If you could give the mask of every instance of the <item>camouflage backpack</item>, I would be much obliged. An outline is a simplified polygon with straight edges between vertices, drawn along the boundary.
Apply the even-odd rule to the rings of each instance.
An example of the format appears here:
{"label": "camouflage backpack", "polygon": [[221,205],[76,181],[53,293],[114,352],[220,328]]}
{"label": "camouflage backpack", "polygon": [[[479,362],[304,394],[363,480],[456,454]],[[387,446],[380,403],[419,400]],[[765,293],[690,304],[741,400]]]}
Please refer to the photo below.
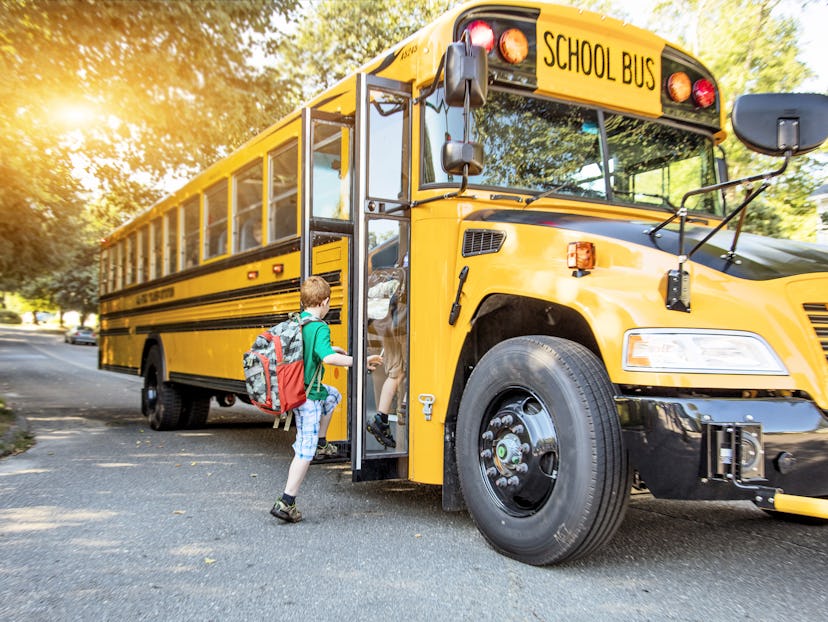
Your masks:
{"label": "camouflage backpack", "polygon": [[252,404],[268,414],[279,415],[303,404],[306,400],[304,372],[302,327],[311,321],[322,321],[312,317],[300,318],[298,313],[292,313],[288,319],[260,334],[250,348],[243,354],[243,365],[247,392]]}

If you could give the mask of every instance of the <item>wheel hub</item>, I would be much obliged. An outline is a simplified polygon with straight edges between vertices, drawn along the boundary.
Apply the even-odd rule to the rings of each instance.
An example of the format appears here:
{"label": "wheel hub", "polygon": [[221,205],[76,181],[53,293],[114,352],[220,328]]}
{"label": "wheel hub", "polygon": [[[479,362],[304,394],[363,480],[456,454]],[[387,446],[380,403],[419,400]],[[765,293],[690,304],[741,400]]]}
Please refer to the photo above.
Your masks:
{"label": "wheel hub", "polygon": [[486,485],[495,501],[506,511],[515,515],[529,515],[541,507],[553,490],[558,474],[558,443],[556,431],[550,414],[536,397],[524,393],[510,396],[502,400],[489,417],[485,417],[479,443],[480,451],[480,469]]}

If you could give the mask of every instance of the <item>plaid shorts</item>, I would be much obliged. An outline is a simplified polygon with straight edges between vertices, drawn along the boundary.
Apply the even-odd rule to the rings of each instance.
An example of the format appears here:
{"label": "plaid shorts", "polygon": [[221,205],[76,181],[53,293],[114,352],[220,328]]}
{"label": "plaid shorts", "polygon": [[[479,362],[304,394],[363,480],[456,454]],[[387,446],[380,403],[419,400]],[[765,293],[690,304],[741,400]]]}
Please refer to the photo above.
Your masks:
{"label": "plaid shorts", "polygon": [[314,460],[319,436],[319,427],[321,418],[332,413],[342,398],[340,392],[332,386],[324,385],[329,395],[323,400],[308,400],[294,410],[294,420],[297,428],[296,439],[292,446],[298,458],[305,460]]}

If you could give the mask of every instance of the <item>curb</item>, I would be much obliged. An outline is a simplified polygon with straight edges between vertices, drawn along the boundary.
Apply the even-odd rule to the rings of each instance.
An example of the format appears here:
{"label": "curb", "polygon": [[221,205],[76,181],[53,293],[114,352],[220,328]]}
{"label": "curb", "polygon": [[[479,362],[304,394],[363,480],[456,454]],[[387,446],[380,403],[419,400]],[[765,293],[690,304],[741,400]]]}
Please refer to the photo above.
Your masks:
{"label": "curb", "polygon": [[16,441],[21,434],[27,435],[31,435],[31,428],[28,419],[22,415],[15,413],[15,418],[14,422],[4,434],[0,438],[0,459],[12,454],[12,450]]}

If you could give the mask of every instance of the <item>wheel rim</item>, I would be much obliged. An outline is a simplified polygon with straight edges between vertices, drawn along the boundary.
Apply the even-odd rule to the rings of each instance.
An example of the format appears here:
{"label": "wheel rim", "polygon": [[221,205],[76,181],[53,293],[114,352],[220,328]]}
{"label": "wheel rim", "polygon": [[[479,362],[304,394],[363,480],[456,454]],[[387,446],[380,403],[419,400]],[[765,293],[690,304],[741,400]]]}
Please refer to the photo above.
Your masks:
{"label": "wheel rim", "polygon": [[158,389],[157,374],[155,368],[151,366],[145,378],[145,393],[147,412],[151,414],[156,412],[158,403]]}
{"label": "wheel rim", "polygon": [[542,401],[529,391],[521,389],[510,391],[494,401],[482,419],[478,444],[480,474],[485,486],[495,503],[504,511],[514,516],[529,516],[539,510],[549,498],[557,482],[559,463],[559,450],[558,437],[552,417]]}

